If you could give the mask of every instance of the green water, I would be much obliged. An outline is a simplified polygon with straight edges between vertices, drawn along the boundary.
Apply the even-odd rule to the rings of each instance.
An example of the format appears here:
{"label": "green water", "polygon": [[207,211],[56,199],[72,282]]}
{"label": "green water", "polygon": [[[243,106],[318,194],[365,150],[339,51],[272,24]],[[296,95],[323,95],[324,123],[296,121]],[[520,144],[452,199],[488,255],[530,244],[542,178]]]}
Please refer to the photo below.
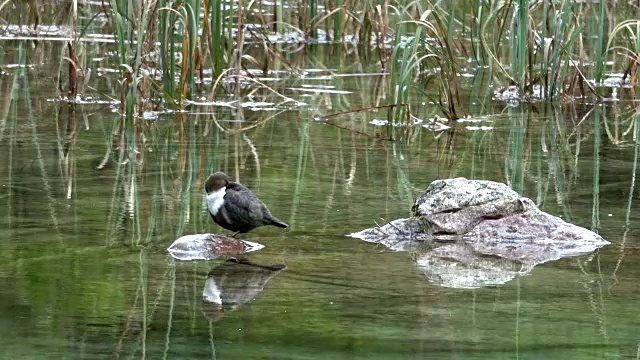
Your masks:
{"label": "green water", "polygon": [[[624,133],[634,120],[631,103],[515,106],[486,99],[481,105],[469,99],[469,110],[481,123],[461,122],[439,136],[418,126],[410,133],[395,128],[391,142],[386,128],[369,125],[370,120],[386,118],[386,113],[355,113],[331,119],[331,125],[317,120],[320,116],[372,105],[380,94],[380,76],[332,77],[328,79],[288,79],[278,88],[306,105],[236,112],[212,106],[184,117],[167,113],[152,121],[139,120],[135,138],[128,129],[125,145],[138,144],[135,161],[117,162],[119,116],[101,104],[79,105],[73,115],[65,103],[53,101],[51,83],[43,80],[49,66],[30,71],[30,87],[17,77],[18,90],[10,91],[17,72],[4,75],[1,89],[13,100],[4,102],[0,136],[0,357],[27,359],[163,358],[186,359],[622,359],[639,358],[640,251],[637,241],[637,185],[629,198],[634,179],[632,132]],[[508,182],[547,211],[590,229],[596,223],[600,234],[614,244],[595,253],[538,265],[531,273],[500,286],[472,290],[443,288],[429,282],[407,252],[397,252],[344,235],[408,215],[413,200],[433,179],[457,176]],[[238,175],[290,229],[260,228],[242,237],[266,245],[263,250],[247,255],[250,261],[261,265],[286,264],[287,269],[274,275],[252,301],[232,309],[219,310],[202,300],[207,274],[224,260],[184,262],[173,260],[165,249],[180,235],[208,232],[225,233],[203,211],[201,181],[215,169]],[[345,94],[306,93],[292,89],[304,84],[331,85]],[[258,125],[239,134],[221,131],[209,114],[214,113],[220,127]],[[428,104],[414,110],[417,115],[437,114]],[[97,77],[96,86],[106,91],[105,79]],[[489,125],[491,131],[467,127]],[[31,96],[31,114],[25,100]],[[265,96],[251,101],[274,100]]]}

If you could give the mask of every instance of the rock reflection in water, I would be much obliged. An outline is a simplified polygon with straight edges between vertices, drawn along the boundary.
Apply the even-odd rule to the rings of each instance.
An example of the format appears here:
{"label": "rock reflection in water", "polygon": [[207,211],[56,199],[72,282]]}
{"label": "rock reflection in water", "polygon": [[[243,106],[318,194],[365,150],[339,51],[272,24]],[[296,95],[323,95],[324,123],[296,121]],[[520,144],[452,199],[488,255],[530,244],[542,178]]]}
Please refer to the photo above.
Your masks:
{"label": "rock reflection in water", "polygon": [[595,243],[589,250],[581,246],[579,253],[574,247],[570,247],[565,251],[561,248],[534,241],[496,242],[489,239],[480,240],[459,238],[445,243],[438,241],[407,241],[385,239],[379,243],[393,250],[410,252],[414,261],[432,283],[444,287],[470,289],[504,284],[517,276],[528,274],[536,265],[566,257],[589,253],[604,245]]}
{"label": "rock reflection in water", "polygon": [[462,237],[456,242],[436,247],[415,257],[417,264],[424,272],[431,281],[441,286],[459,288],[475,288],[486,286],[503,284],[519,275],[528,274],[536,265],[568,257],[588,254],[606,245],[606,242],[585,242],[579,243],[569,240],[552,243],[531,239],[509,240],[502,238],[497,241],[491,238],[479,238],[473,237]]}
{"label": "rock reflection in water", "polygon": [[209,273],[204,285],[202,309],[204,316],[211,321],[218,321],[222,316],[224,311],[233,311],[256,298],[264,289],[265,285],[276,275],[287,268],[285,264],[263,265],[255,264],[246,259],[237,259],[233,258],[226,261],[213,268]]}
{"label": "rock reflection in water", "polygon": [[536,265],[532,263],[526,263],[519,260],[495,254],[486,254],[478,252],[473,245],[462,241],[437,247],[425,253],[416,254],[415,259],[417,265],[432,283],[445,287],[469,289],[503,284],[511,280],[520,274],[528,273]]}

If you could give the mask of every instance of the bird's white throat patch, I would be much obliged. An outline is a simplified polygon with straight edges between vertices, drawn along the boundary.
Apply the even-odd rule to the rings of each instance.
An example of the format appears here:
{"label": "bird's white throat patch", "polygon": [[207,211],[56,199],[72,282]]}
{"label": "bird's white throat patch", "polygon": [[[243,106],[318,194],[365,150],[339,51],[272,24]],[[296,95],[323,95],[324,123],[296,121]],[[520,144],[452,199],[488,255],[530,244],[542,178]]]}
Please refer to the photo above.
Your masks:
{"label": "bird's white throat patch", "polygon": [[217,215],[220,208],[223,204],[225,193],[226,195],[226,187],[223,187],[218,190],[206,195],[208,208],[213,215]]}

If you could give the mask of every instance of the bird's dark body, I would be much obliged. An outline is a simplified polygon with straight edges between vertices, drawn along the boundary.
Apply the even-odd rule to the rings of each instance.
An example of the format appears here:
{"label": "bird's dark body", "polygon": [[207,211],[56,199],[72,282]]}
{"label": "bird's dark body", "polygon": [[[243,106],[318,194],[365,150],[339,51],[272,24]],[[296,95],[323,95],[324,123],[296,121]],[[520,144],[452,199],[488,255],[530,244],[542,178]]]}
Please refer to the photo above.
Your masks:
{"label": "bird's dark body", "polygon": [[[238,233],[246,233],[260,226],[271,225],[286,229],[288,225],[274,217],[263,202],[255,196],[251,190],[240,184],[226,180],[226,189],[222,203],[215,214],[209,209],[210,214],[215,223],[228,230]],[[211,189],[207,189],[208,194]],[[222,173],[217,173],[213,175]]]}

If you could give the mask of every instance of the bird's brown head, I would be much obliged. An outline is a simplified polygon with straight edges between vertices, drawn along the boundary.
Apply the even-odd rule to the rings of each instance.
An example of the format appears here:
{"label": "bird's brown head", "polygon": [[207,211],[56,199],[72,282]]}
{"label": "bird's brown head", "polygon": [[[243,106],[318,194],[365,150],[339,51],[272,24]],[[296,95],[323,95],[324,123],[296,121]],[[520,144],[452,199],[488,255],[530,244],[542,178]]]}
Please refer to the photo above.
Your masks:
{"label": "bird's brown head", "polygon": [[221,172],[212,173],[208,178],[205,183],[205,190],[208,195],[222,188],[227,186],[229,182],[229,178],[225,173]]}

